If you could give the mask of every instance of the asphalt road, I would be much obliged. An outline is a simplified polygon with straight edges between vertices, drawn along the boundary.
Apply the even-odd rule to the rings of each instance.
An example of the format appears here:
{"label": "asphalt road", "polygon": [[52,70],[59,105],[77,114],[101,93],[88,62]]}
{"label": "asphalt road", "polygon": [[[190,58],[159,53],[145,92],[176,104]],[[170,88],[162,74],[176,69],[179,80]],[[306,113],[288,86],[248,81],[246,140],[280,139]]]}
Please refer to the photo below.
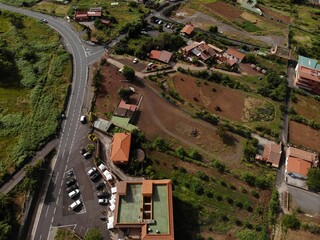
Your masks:
{"label": "asphalt road", "polygon": [[[23,14],[36,19],[47,19],[47,24],[61,34],[64,43],[66,47],[73,55],[73,76],[72,89],[68,106],[65,113],[66,117],[62,124],[62,131],[59,138],[59,145],[57,154],[51,165],[52,169],[51,176],[47,184],[46,192],[41,199],[31,236],[30,238],[39,240],[44,239],[49,239],[50,231],[54,226],[71,225],[77,233],[83,236],[90,226],[96,225],[103,229],[103,225],[99,226],[98,213],[101,210],[95,197],[95,191],[92,190],[93,186],[85,173],[92,163],[83,159],[78,150],[85,145],[88,128],[80,123],[79,119],[82,114],[86,114],[89,108],[90,101],[90,97],[86,94],[88,89],[87,83],[88,73],[88,65],[96,61],[104,54],[105,50],[101,47],[95,47],[86,45],[72,29],[70,25],[66,20],[56,18],[27,10],[5,5],[0,3],[0,8],[6,10]],[[80,198],[84,203],[76,213],[67,209],[72,201],[67,195],[65,188],[65,174],[70,169],[74,169],[75,173],[81,193]]]}

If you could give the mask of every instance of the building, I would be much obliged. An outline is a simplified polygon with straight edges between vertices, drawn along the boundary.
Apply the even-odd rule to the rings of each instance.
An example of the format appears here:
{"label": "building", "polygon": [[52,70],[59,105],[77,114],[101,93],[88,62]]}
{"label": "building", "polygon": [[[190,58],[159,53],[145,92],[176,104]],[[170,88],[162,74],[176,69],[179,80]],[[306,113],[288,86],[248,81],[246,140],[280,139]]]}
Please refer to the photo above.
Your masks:
{"label": "building", "polygon": [[161,51],[157,50],[152,50],[149,55],[149,58],[152,59],[157,60],[164,63],[168,64],[170,61],[172,57],[172,53],[164,50]]}
{"label": "building", "polygon": [[238,63],[241,63],[245,57],[245,54],[233,48],[231,48],[229,47],[226,52],[225,54],[228,59],[234,59],[238,61]]}
{"label": "building", "polygon": [[213,57],[216,55],[216,51],[208,44],[207,45],[204,41],[200,42],[196,42],[190,41],[186,47],[181,48],[181,51],[185,58],[190,58],[191,61],[190,55],[191,56],[196,56],[199,60],[206,61],[212,57]]}
{"label": "building", "polygon": [[76,21],[88,21],[89,19],[89,18],[86,11],[76,11],[75,16],[76,17],[74,17]]}
{"label": "building", "polygon": [[127,164],[129,161],[130,152],[131,140],[131,133],[127,134],[128,133],[115,133],[113,137],[113,143],[112,145],[110,157],[113,163],[116,164]]}
{"label": "building", "polygon": [[90,8],[90,10],[88,11],[76,11],[75,16],[76,17],[74,17],[76,21],[86,21],[93,20],[102,16],[102,9],[101,7],[98,7],[94,8]]}
{"label": "building", "polygon": [[118,106],[115,110],[113,114],[113,115],[118,117],[129,118],[131,122],[131,119],[133,119],[135,113],[138,107],[137,105],[131,104],[126,103],[124,100],[121,100]]}
{"label": "building", "polygon": [[309,152],[299,149],[293,147],[289,147],[287,151],[285,171],[288,175],[303,179],[307,179],[307,174],[310,168],[314,167],[318,167],[319,164],[318,155],[314,153]]}
{"label": "building", "polygon": [[308,57],[299,56],[298,63],[295,70],[295,77],[294,81],[296,86],[315,93],[320,95],[320,64],[316,61],[318,60],[307,58]]}
{"label": "building", "polygon": [[127,233],[127,235],[133,239],[150,240],[174,240],[173,204],[172,197],[172,185],[171,180],[143,180],[141,181],[122,181],[117,183],[116,204],[116,208],[114,212],[114,218],[113,220],[114,228],[118,228]]}
{"label": "building", "polygon": [[109,129],[112,124],[112,122],[101,118],[98,118],[95,122],[94,120],[93,127],[96,129],[104,133],[107,133]]}
{"label": "building", "polygon": [[282,151],[281,149],[281,145],[280,145],[273,143],[269,143],[264,146],[264,150],[262,156],[257,154],[255,159],[259,161],[264,162],[271,165],[273,167],[278,168],[279,166]]}
{"label": "building", "polygon": [[182,32],[180,33],[184,35],[191,36],[191,34],[192,34],[194,30],[194,26],[192,24],[188,24],[186,25],[185,25],[183,29],[179,32]]}

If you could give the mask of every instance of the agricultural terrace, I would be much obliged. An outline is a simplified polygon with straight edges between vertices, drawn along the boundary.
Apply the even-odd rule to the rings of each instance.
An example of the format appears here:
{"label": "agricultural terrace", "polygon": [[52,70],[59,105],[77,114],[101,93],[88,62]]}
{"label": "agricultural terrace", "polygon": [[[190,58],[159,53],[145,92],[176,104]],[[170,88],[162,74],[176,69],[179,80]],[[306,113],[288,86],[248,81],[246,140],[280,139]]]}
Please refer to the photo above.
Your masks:
{"label": "agricultural terrace", "polygon": [[300,115],[304,118],[308,119],[309,120],[313,120],[320,123],[320,101],[311,96],[303,96],[299,94],[295,94],[296,98],[297,99],[293,102],[291,102],[291,105],[298,115]]}
{"label": "agricultural terrace", "polygon": [[320,150],[320,130],[317,130],[303,124],[295,122],[296,121],[290,121],[289,128],[289,141],[290,143],[299,147],[310,149],[319,152]]}
{"label": "agricultural terrace", "polygon": [[176,73],[169,78],[167,92],[176,99],[178,95],[183,100],[177,101],[179,106],[184,108],[188,111],[195,113],[204,109],[224,119],[241,124],[254,130],[269,129],[276,135],[280,130],[281,118],[281,114],[279,109],[280,103],[264,97],[254,94],[250,91],[244,91],[237,89],[232,89],[223,85],[206,81],[200,78],[196,78],[191,76],[180,73]]}
{"label": "agricultural terrace", "polygon": [[[244,176],[236,177],[232,174],[228,174],[221,167],[219,172],[214,162],[206,164],[199,162],[199,164],[191,163],[184,159],[176,157],[171,154],[148,149],[147,154],[152,164],[146,169],[147,174],[151,174],[151,178],[156,179],[171,178],[173,183],[175,234],[176,239],[198,239],[195,235],[200,235],[206,239],[210,236],[215,239],[219,239],[223,236],[230,235],[234,238],[244,231],[249,231],[254,234],[258,239],[262,239],[268,226],[268,208],[271,192],[268,188],[263,190],[256,187],[250,186],[242,180]],[[259,166],[252,165],[248,168],[254,177],[261,176],[271,185],[274,178],[274,174],[271,169],[263,168]],[[235,168],[233,165],[230,170],[232,173]]]}
{"label": "agricultural terrace", "polygon": [[1,97],[0,102],[0,148],[2,151],[0,165],[0,179],[24,163],[25,159],[31,156],[48,138],[56,133],[70,80],[71,72],[71,63],[69,54],[64,50],[60,42],[58,34],[41,22],[19,15],[2,11],[0,15],[0,35],[1,39],[0,44],[0,54],[2,60],[0,70],[0,93]]}
{"label": "agricultural terrace", "polygon": [[[264,35],[281,35],[285,36],[287,31],[287,26],[280,24],[277,22],[271,22],[267,19],[256,14],[251,13],[240,8],[240,5],[234,5],[220,1],[214,0],[215,1],[199,0],[190,0],[175,11],[175,18],[178,12],[179,19],[180,18],[188,17],[192,16],[196,17],[195,12],[200,12],[208,15],[221,21],[222,22],[230,24],[253,34]],[[194,19],[194,24],[198,25],[198,19]],[[210,27],[208,26],[204,26],[205,31]]]}

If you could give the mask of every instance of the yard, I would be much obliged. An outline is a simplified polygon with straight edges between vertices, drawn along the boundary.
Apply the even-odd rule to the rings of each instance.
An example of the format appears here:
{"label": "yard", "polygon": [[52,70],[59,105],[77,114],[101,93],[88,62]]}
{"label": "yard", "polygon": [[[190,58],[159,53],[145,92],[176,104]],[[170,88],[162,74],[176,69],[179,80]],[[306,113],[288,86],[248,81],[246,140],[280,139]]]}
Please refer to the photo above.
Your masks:
{"label": "yard", "polygon": [[289,142],[292,144],[299,146],[319,152],[320,146],[320,130],[316,130],[311,128],[311,127],[292,121],[290,121],[289,130]]}

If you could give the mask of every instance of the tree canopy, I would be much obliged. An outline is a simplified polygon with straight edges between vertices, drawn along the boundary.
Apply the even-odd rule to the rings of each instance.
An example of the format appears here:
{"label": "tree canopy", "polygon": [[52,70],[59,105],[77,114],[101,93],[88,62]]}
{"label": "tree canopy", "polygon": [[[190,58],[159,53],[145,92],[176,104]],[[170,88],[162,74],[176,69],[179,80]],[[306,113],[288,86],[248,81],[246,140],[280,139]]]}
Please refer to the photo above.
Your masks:
{"label": "tree canopy", "polygon": [[125,65],[123,69],[122,73],[125,77],[127,80],[131,81],[135,79],[135,71],[131,68]]}
{"label": "tree canopy", "polygon": [[84,239],[85,240],[103,240],[103,238],[101,234],[101,233],[98,228],[95,228],[91,229],[85,234]]}
{"label": "tree canopy", "polygon": [[308,171],[308,175],[307,184],[309,188],[311,191],[320,192],[320,169],[318,168],[313,168]]}

